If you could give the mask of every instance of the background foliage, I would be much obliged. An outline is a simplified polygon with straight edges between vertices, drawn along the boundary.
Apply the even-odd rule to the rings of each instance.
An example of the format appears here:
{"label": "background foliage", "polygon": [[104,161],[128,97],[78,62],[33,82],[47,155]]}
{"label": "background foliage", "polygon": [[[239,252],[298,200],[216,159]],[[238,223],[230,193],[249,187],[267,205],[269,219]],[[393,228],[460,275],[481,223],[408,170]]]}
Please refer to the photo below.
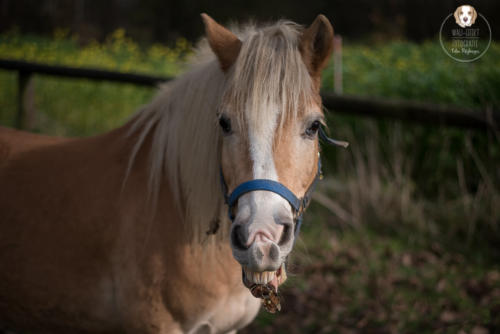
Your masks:
{"label": "background foliage", "polygon": [[[484,133],[453,128],[430,127],[387,120],[374,120],[330,113],[328,122],[332,135],[351,142],[349,150],[325,147],[323,152],[326,178],[321,184],[306,218],[302,236],[290,261],[291,277],[283,289],[284,311],[277,317],[262,313],[247,331],[302,333],[403,332],[483,333],[500,331],[500,158],[498,133]],[[384,43],[345,44],[343,58],[344,92],[348,94],[408,99],[480,108],[500,109],[500,44],[492,43],[490,50],[479,60],[471,64],[460,64],[447,57],[435,41],[420,42],[393,41]],[[13,30],[0,35],[0,58],[20,59],[52,64],[93,67],[158,75],[178,75],[187,69],[186,62],[192,53],[190,43],[180,38],[170,47],[159,44],[141,46],[118,29],[101,41],[91,40],[84,44],[66,30],[57,30],[51,38],[22,34]],[[122,124],[136,109],[150,100],[155,93],[153,89],[123,84],[35,76],[36,131],[55,135],[82,136],[97,134]],[[0,70],[0,125],[12,126],[17,108],[16,73]],[[332,90],[333,64],[324,72],[323,89]]]}
{"label": "background foliage", "polygon": [[[204,11],[220,22],[254,20],[260,22],[272,22],[279,19],[286,18],[301,24],[310,24],[319,13],[326,15],[334,24],[335,32],[351,39],[381,41],[397,38],[418,41],[436,37],[442,20],[464,2],[459,0],[422,1],[408,0],[353,0],[349,1],[335,0],[310,0],[306,3],[300,0],[274,1],[259,0],[247,1],[217,0],[179,1],[163,0],[115,0],[111,1],[91,0],[0,0],[0,33],[19,26],[23,33],[33,33],[49,35],[57,28],[65,28],[79,34],[82,40],[87,41],[94,38],[103,41],[112,31],[122,27],[126,29],[134,39],[143,43],[161,42],[171,43],[181,36],[194,42],[204,31],[199,15]],[[495,19],[495,15],[500,12],[500,2],[493,0],[470,0],[465,2],[473,6],[488,18],[494,32],[500,31],[500,21]]]}

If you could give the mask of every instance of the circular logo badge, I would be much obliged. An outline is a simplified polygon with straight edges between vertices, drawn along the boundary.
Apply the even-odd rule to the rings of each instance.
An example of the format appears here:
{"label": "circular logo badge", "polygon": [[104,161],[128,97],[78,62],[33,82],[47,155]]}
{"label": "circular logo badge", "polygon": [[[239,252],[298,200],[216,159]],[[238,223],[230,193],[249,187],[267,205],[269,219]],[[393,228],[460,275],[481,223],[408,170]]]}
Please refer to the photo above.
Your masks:
{"label": "circular logo badge", "polygon": [[453,59],[460,62],[471,62],[477,60],[486,53],[490,45],[492,36],[491,28],[487,20],[481,13],[477,13],[473,6],[467,5],[462,5],[457,8],[454,13],[449,14],[442,23],[439,34],[440,42],[441,46],[445,53]]}

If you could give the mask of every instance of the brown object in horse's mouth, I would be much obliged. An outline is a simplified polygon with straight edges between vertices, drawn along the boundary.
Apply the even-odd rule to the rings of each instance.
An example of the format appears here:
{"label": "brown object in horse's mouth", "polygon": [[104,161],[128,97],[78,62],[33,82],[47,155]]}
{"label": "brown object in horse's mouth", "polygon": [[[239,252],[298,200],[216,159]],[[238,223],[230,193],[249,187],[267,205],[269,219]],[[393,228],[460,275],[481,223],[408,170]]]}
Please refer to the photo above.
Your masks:
{"label": "brown object in horse's mouth", "polygon": [[262,299],[262,304],[266,311],[273,314],[281,310],[280,297],[274,286],[270,284],[255,284],[249,289],[254,297]]}
{"label": "brown object in horse's mouth", "polygon": [[[257,274],[244,268],[242,271],[242,279],[244,284],[250,291],[254,297],[262,299],[262,303],[267,312],[274,313],[281,310],[280,297],[278,290],[279,286],[286,281],[287,276],[286,274],[285,263],[283,263],[274,274],[272,279],[266,283],[258,283],[254,281],[262,281],[262,272]],[[268,275],[265,280],[269,279]]]}

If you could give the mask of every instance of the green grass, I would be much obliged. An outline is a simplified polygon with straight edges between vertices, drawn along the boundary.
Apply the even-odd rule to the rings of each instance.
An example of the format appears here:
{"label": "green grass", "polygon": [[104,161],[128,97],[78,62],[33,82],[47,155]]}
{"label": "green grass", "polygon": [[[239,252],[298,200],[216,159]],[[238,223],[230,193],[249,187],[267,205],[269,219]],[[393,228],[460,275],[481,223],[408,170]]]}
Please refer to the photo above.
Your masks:
{"label": "green grass", "polygon": [[[325,179],[317,189],[331,201],[317,200],[307,212],[302,235],[291,258],[289,283],[283,288],[283,311],[278,317],[262,313],[247,332],[292,333],[396,332],[413,333],[452,333],[485,329],[500,331],[500,154],[499,135],[452,128],[430,127],[384,120],[377,121],[332,113],[328,118],[329,128],[336,138],[350,140],[349,150],[325,147],[323,151]],[[422,43],[398,42],[370,46],[345,44],[343,58],[344,90],[345,94],[407,99],[477,108],[500,108],[500,44],[495,42],[481,59],[471,64],[457,63],[445,55],[436,41]],[[33,131],[57,135],[82,136],[100,133],[122,124],[137,108],[151,100],[155,89],[123,84],[34,76],[36,119]],[[92,67],[157,75],[179,75],[191,53],[189,43],[183,40],[170,47],[160,45],[140,46],[119,30],[101,44],[94,42],[81,47],[76,39],[59,30],[52,39],[10,33],[0,36],[0,58],[19,59],[51,64]],[[17,107],[17,78],[15,73],[0,70],[0,125],[13,126]],[[323,89],[331,90],[333,66],[328,66],[323,77]]]}

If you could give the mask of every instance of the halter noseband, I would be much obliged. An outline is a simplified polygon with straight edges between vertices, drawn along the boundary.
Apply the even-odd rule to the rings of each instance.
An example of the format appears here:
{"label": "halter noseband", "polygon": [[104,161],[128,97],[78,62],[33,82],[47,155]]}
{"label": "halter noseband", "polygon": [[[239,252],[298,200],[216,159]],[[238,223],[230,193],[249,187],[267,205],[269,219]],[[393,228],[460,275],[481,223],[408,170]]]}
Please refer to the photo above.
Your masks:
{"label": "halter noseband", "polygon": [[[322,179],[321,160],[319,153],[318,154],[318,163],[316,176],[302,198],[298,198],[291,190],[279,182],[267,179],[256,179],[247,181],[237,186],[232,193],[228,195],[228,189],[223,175],[222,168],[220,168],[220,178],[225,202],[228,206],[228,213],[229,219],[233,222],[235,218],[233,209],[240,197],[246,193],[254,191],[268,191],[276,193],[288,201],[292,208],[294,216],[294,232],[295,238],[297,237],[301,227],[303,218],[303,213],[309,204],[314,187],[318,180]],[[328,137],[321,126],[319,129],[319,138],[331,145],[346,147],[349,146],[347,142],[335,140]]]}

